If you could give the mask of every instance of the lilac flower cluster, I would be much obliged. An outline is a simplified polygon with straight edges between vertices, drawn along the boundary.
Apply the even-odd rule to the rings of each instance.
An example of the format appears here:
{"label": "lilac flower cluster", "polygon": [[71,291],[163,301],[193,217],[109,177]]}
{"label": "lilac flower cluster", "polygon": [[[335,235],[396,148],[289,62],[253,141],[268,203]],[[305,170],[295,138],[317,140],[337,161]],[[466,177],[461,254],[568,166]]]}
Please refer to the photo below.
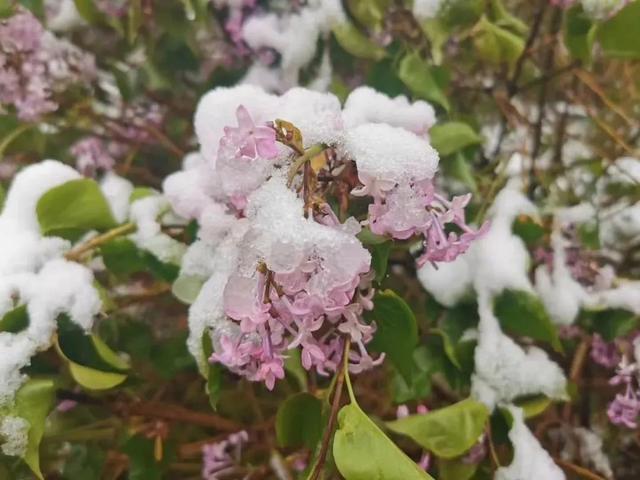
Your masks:
{"label": "lilac flower cluster", "polygon": [[624,385],[624,393],[618,393],[615,398],[609,405],[607,412],[608,417],[613,424],[626,427],[632,429],[638,428],[638,417],[640,414],[640,370],[636,363],[631,363],[624,356],[617,369],[616,374],[609,382],[613,385]]}
{"label": "lilac flower cluster", "polygon": [[76,169],[85,176],[92,177],[99,171],[108,171],[112,169],[115,164],[114,152],[110,152],[106,142],[100,138],[95,136],[88,136],[79,140],[71,146],[70,151],[72,155],[76,158]]}
{"label": "lilac flower cluster", "polygon": [[[451,201],[436,192],[432,179],[419,182],[395,185],[385,192],[384,187],[378,187],[374,194],[370,185],[366,185],[353,194],[373,193],[374,201],[369,207],[369,225],[372,232],[381,235],[389,235],[395,239],[407,239],[416,234],[421,234],[424,239],[424,253],[416,260],[419,267],[427,263],[450,262],[467,251],[472,242],[486,232],[489,226],[488,222],[484,223],[479,230],[475,230],[466,223],[464,209],[471,199],[471,194],[454,197]],[[457,226],[459,232],[446,230],[448,224]]]}
{"label": "lilac flower cluster", "polygon": [[615,341],[613,342],[605,342],[603,338],[597,333],[593,335],[590,355],[592,360],[596,363],[606,368],[611,369],[617,366],[621,361],[621,357],[619,349]]}
{"label": "lilac flower cluster", "polygon": [[[219,341],[220,347],[211,357],[211,361],[222,363],[235,372],[255,381],[263,381],[269,389],[273,389],[276,380],[284,377],[284,360],[289,350],[300,347],[303,367],[325,375],[337,369],[341,362],[345,335],[350,338],[356,348],[349,354],[351,372],[358,373],[382,362],[383,356],[373,359],[366,350],[366,344],[372,339],[375,327],[363,322],[363,311],[372,309],[374,289],[370,287],[374,275],[370,270],[370,256],[354,237],[359,230],[357,223],[341,224],[327,205],[318,208],[310,219],[303,216],[304,208],[299,199],[281,183],[269,182],[267,197],[279,196],[277,203],[255,198],[256,207],[249,205],[246,212],[255,223],[250,237],[264,237],[273,244],[257,265],[257,271],[252,275],[233,274],[224,288],[224,308],[227,318],[239,326],[240,335],[223,335]],[[218,158],[244,163],[275,157],[278,151],[273,128],[255,125],[246,109],[240,106],[237,110],[238,127],[226,127],[220,142]],[[278,220],[283,224],[283,234],[273,239],[271,229]],[[284,234],[285,230],[300,237],[288,242]]]}
{"label": "lilac flower cluster", "polygon": [[247,431],[241,431],[230,435],[225,439],[220,442],[204,445],[202,449],[203,460],[202,475],[203,480],[217,480],[228,474],[233,472],[234,469],[238,464],[241,458],[242,448],[243,444],[247,442],[249,437]]}
{"label": "lilac flower cluster", "polygon": [[13,106],[22,121],[35,121],[43,115],[56,110],[58,106],[58,95],[72,85],[90,82],[96,75],[95,58],[67,42],[59,39],[49,32],[45,31],[39,21],[28,11],[19,8],[16,14],[0,23],[0,89],[0,103]]}

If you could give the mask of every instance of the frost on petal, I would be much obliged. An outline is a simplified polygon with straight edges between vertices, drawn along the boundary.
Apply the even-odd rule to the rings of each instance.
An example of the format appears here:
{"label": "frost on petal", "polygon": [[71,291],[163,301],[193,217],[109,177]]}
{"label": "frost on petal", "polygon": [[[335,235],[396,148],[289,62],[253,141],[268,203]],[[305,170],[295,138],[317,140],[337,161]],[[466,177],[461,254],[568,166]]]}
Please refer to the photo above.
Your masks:
{"label": "frost on petal", "polygon": [[563,472],[554,462],[548,452],[544,450],[538,441],[525,424],[522,410],[516,407],[510,407],[509,410],[513,418],[513,425],[509,433],[509,438],[514,448],[514,455],[512,463],[506,467],[501,467],[496,471],[495,480],[562,480],[566,478]]}

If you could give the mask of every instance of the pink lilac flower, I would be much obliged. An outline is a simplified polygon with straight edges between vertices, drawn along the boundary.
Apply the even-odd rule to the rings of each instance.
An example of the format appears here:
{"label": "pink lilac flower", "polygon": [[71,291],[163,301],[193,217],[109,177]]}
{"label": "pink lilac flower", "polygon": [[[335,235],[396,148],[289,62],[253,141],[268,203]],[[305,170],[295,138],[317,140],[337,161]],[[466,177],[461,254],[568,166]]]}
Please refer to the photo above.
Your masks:
{"label": "pink lilac flower", "polygon": [[479,464],[485,457],[487,453],[486,440],[486,435],[483,433],[475,444],[462,459],[463,463],[472,465],[475,464]]}
{"label": "pink lilac flower", "polygon": [[66,399],[67,400],[63,400],[57,404],[56,409],[58,412],[65,413],[72,410],[77,407],[78,403],[77,401]]}
{"label": "pink lilac flower", "polygon": [[245,107],[240,105],[236,112],[238,127],[225,127],[224,132],[224,136],[220,141],[220,148],[227,150],[234,150],[238,158],[252,160],[258,158],[271,159],[277,156],[278,150],[276,143],[276,136],[274,128],[264,125],[256,125]]}
{"label": "pink lilac flower", "polygon": [[76,158],[76,167],[79,172],[88,177],[94,176],[97,171],[107,171],[112,169],[115,164],[115,160],[102,139],[94,136],[90,136],[82,139],[73,144],[70,149],[71,154]]}
{"label": "pink lilac flower", "polygon": [[590,356],[594,362],[606,368],[612,368],[619,364],[621,360],[621,357],[617,346],[615,342],[605,342],[599,334],[594,334],[592,340]]}
{"label": "pink lilac flower", "polygon": [[[477,231],[466,224],[464,209],[472,198],[470,194],[454,197],[451,201],[436,193],[432,179],[399,184],[389,181],[371,178],[363,172],[359,172],[359,178],[363,185],[353,190],[352,194],[357,196],[370,195],[374,201],[369,207],[368,225],[372,232],[379,235],[388,235],[396,239],[405,240],[419,233],[424,239],[424,252],[417,260],[419,267],[427,263],[450,262],[467,251],[472,242],[484,234],[489,229],[489,223],[485,222]],[[448,224],[458,230],[447,229]]]}
{"label": "pink lilac flower", "polygon": [[248,441],[248,435],[246,431],[241,431],[230,435],[226,439],[216,443],[204,445],[202,449],[203,460],[202,475],[203,480],[218,480],[222,476],[232,471],[235,466],[237,466],[241,458],[242,445]]}
{"label": "pink lilac flower", "polygon": [[90,82],[96,75],[95,63],[92,56],[81,51],[67,41],[59,39],[45,30],[37,19],[28,10],[18,9],[14,15],[0,24],[0,83],[3,87],[0,91],[0,103],[13,106],[19,118],[24,121],[36,121],[43,115],[56,110],[58,106],[55,96],[73,84]]}
{"label": "pink lilac flower", "polygon": [[640,414],[640,387],[638,384],[638,366],[634,363],[630,363],[624,356],[614,376],[610,381],[611,385],[624,385],[625,389],[624,393],[618,393],[615,398],[609,405],[607,412],[608,417],[613,424],[633,429],[638,427],[637,419]]}

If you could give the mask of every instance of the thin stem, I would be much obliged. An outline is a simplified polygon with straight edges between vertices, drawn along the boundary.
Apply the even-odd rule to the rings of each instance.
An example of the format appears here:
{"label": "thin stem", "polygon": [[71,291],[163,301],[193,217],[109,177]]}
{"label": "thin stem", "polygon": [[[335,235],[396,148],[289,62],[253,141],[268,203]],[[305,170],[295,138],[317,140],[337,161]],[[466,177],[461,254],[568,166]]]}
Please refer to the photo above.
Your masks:
{"label": "thin stem", "polygon": [[0,144],[0,161],[5,150],[14,140],[27,130],[28,130],[35,126],[32,124],[22,124],[16,128],[4,138]]}
{"label": "thin stem", "polygon": [[585,468],[566,461],[559,458],[554,458],[554,460],[559,466],[576,474],[582,478],[590,480],[605,480],[605,478],[601,476],[596,474]]}
{"label": "thin stem", "polygon": [[329,446],[334,430],[341,399],[345,377],[347,380],[347,385],[352,402],[356,401],[353,392],[350,380],[348,376],[348,357],[351,339],[346,337],[343,355],[343,365],[337,374],[337,378],[334,390],[334,393],[329,420],[323,435],[321,447],[316,464],[314,466],[307,480],[317,480],[323,470]]}
{"label": "thin stem", "polygon": [[320,153],[325,149],[325,145],[320,144],[312,146],[308,149],[300,156],[295,160],[290,169],[288,173],[288,181],[287,183],[288,187],[291,187],[296,174],[301,167],[308,161]]}
{"label": "thin stem", "polygon": [[133,223],[126,223],[108,231],[91,239],[74,249],[68,252],[65,256],[66,259],[72,261],[80,261],[84,254],[118,237],[135,231],[137,226]]}

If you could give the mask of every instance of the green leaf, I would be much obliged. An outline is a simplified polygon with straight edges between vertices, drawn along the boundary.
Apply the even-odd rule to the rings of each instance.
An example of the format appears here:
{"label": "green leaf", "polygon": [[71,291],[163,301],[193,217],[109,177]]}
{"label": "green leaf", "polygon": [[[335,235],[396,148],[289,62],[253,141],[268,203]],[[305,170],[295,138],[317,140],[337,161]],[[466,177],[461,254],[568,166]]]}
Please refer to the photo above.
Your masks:
{"label": "green leaf", "polygon": [[411,309],[404,300],[391,290],[385,290],[378,293],[374,299],[374,307],[371,317],[375,320],[377,328],[375,335],[370,345],[374,349],[380,352],[385,352],[390,360],[409,383],[414,364],[412,356],[413,351],[418,341],[418,334],[416,318]]}
{"label": "green leaf", "polygon": [[513,233],[521,238],[526,245],[530,248],[540,244],[544,238],[546,232],[543,226],[530,217],[525,215],[521,215],[513,222],[512,229]]}
{"label": "green leaf", "polygon": [[365,245],[379,245],[389,241],[389,238],[385,236],[379,235],[372,233],[370,229],[364,228],[358,233],[357,238]]}
{"label": "green leaf", "polygon": [[298,393],[286,399],[279,407],[276,417],[276,433],[278,444],[282,447],[299,447],[304,446],[312,450],[314,449],[321,436],[323,428],[322,413],[322,404],[320,400],[314,396],[308,393]]}
{"label": "green leaf", "polygon": [[0,320],[0,332],[17,333],[27,328],[29,324],[29,317],[26,305],[20,305],[7,312]]}
{"label": "green leaf", "polygon": [[427,480],[432,478],[401,451],[354,402],[343,407],[338,414],[338,428],[334,436],[333,453],[338,470],[346,480]]}
{"label": "green leaf", "polygon": [[83,366],[70,361],[69,362],[69,369],[72,377],[78,384],[90,390],[105,390],[113,388],[122,383],[126,380],[127,374],[100,371],[92,368]]}
{"label": "green leaf", "polygon": [[221,395],[222,391],[223,367],[217,363],[215,364],[209,364],[206,386],[209,402],[213,410],[217,410],[217,405]]}
{"label": "green leaf", "polygon": [[151,196],[157,195],[158,193],[157,191],[149,187],[135,187],[132,192],[129,199],[129,203],[133,203],[134,201],[142,199]]}
{"label": "green leaf", "polygon": [[491,0],[491,3],[493,18],[496,24],[519,34],[526,34],[528,30],[527,25],[508,11],[501,0]]}
{"label": "green leaf", "polygon": [[45,421],[53,405],[55,393],[53,380],[31,379],[20,388],[16,394],[14,407],[12,413],[28,421],[30,426],[28,434],[28,439],[26,451],[23,458],[25,462],[39,479],[43,478],[40,468],[39,451],[39,447],[45,428]]}
{"label": "green leaf", "polygon": [[432,67],[425,61],[420,56],[417,52],[409,53],[403,57],[399,64],[397,74],[400,79],[410,90],[416,96],[438,104],[448,111],[450,110],[450,104],[437,80]]}
{"label": "green leaf", "polygon": [[99,357],[110,366],[119,370],[128,370],[130,367],[129,362],[112,350],[102,339],[95,335],[90,335],[90,339]]}
{"label": "green leaf", "polygon": [[376,44],[362,33],[352,23],[343,23],[333,27],[333,33],[340,46],[346,51],[355,57],[377,61],[383,59],[387,54],[385,49]]}
{"label": "green leaf", "polygon": [[489,21],[486,16],[483,16],[473,29],[473,39],[475,47],[482,59],[498,65],[503,64],[508,64],[512,69],[524,50],[525,42],[523,38],[500,26]]}
{"label": "green leaf", "polygon": [[46,192],[38,201],[36,208],[37,215],[41,230],[44,235],[54,235],[74,239],[90,230],[106,230],[117,226],[108,203],[96,182],[90,179],[79,179],[67,182]]}
{"label": "green leaf", "polygon": [[610,342],[619,337],[624,336],[631,332],[638,326],[640,318],[632,312],[624,309],[610,309],[596,312],[592,315],[592,326],[593,330],[601,335],[605,341]]}
{"label": "green leaf", "polygon": [[573,57],[580,60],[586,64],[590,64],[593,45],[597,27],[586,14],[580,5],[570,8],[566,13],[564,23],[564,41],[567,48]]}
{"label": "green leaf", "polygon": [[370,28],[380,25],[384,19],[391,0],[347,0],[346,3],[349,10],[360,23]]}
{"label": "green leaf", "polygon": [[611,19],[599,25],[596,36],[600,44],[605,55],[611,57],[627,59],[636,59],[640,58],[640,43],[638,40],[638,25],[640,25],[640,1],[632,2]]}
{"label": "green leaf", "polygon": [[477,133],[466,123],[453,121],[435,124],[430,130],[429,133],[433,147],[439,152],[441,156],[446,156],[472,145],[482,144],[483,138]]}
{"label": "green leaf", "polygon": [[485,405],[471,398],[469,398],[453,405],[422,415],[413,415],[387,423],[388,428],[394,432],[408,436],[424,448],[432,452],[439,457],[449,459],[459,456],[469,450],[477,441],[484,429],[489,416],[489,412]]}
{"label": "green leaf", "polygon": [[536,395],[536,396],[520,399],[514,402],[518,406],[523,409],[525,419],[526,418],[531,418],[536,416],[542,413],[553,403],[551,399],[544,395]]}
{"label": "green leaf", "polygon": [[306,391],[308,387],[307,384],[307,373],[302,365],[301,360],[301,354],[299,349],[295,349],[289,352],[284,362],[284,367],[286,372],[290,374],[298,383],[302,391]]}
{"label": "green leaf", "polygon": [[562,348],[556,326],[552,323],[540,299],[532,293],[519,290],[505,290],[496,298],[494,306],[495,314],[504,329],[514,334],[529,337],[536,340],[547,342],[557,351],[561,352]]}
{"label": "green leaf", "polygon": [[478,464],[471,464],[463,462],[460,458],[449,460],[439,458],[437,462],[438,468],[438,480],[468,480],[473,477],[478,468]]}
{"label": "green leaf", "polygon": [[391,240],[384,243],[371,246],[371,264],[375,272],[376,272],[375,279],[380,284],[386,275],[388,260],[392,245]]}
{"label": "green leaf", "polygon": [[96,7],[93,0],[74,0],[75,5],[78,12],[82,17],[86,21],[91,24],[96,23],[100,18],[100,13]]}

